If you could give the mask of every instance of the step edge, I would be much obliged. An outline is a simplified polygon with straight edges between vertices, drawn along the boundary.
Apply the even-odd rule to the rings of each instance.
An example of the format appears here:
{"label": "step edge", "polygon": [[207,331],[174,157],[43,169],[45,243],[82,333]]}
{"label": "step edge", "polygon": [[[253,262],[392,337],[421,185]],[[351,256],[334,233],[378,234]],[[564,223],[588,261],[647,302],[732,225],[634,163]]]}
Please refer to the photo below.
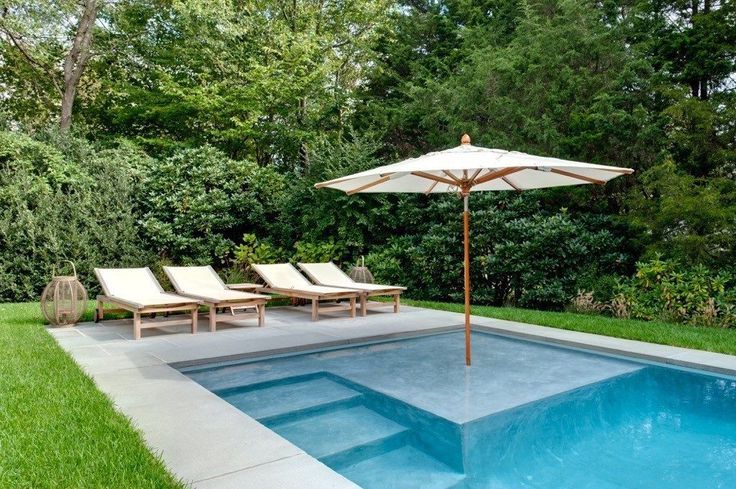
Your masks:
{"label": "step edge", "polygon": [[291,421],[296,421],[300,418],[305,420],[317,415],[326,414],[345,408],[355,407],[361,405],[364,395],[356,392],[354,395],[330,401],[312,405],[282,413],[255,418],[257,421],[271,429],[274,429]]}
{"label": "step edge", "polygon": [[[335,470],[342,470],[346,465],[353,465],[369,459],[374,458],[402,447],[408,445],[410,430],[405,428],[405,430],[378,438],[370,441],[328,454],[321,456],[317,459]],[[347,464],[345,459],[356,456],[360,454],[359,458],[352,460]],[[385,447],[394,445],[391,449],[385,450]]]}

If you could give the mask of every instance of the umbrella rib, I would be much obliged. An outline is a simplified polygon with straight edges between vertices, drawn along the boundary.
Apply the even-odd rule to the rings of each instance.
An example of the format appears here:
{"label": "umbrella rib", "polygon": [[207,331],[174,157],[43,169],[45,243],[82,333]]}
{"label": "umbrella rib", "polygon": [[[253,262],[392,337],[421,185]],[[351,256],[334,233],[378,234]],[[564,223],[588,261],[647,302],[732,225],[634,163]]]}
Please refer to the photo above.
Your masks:
{"label": "umbrella rib", "polygon": [[575,179],[598,185],[602,185],[605,184],[605,181],[585,176],[559,169],[555,168],[550,168],[550,172],[566,176]]}
{"label": "umbrella rib", "polygon": [[510,168],[505,168],[495,171],[493,171],[475,180],[474,185],[482,184],[495,179],[501,178],[505,176],[525,169],[525,167],[508,167]]}
{"label": "umbrella rib", "polygon": [[478,168],[469,179],[468,181],[470,182],[471,186],[473,185],[476,178],[481,173],[483,169],[482,168]]}
{"label": "umbrella rib", "polygon": [[380,184],[390,180],[392,174],[386,174],[386,175],[376,180],[363,185],[351,190],[346,191],[346,195],[351,195],[362,191]]}
{"label": "umbrella rib", "polygon": [[453,180],[455,181],[456,185],[461,185],[462,181],[457,177],[449,171],[445,170],[442,170],[442,172]]}
{"label": "umbrella rib", "polygon": [[432,182],[428,189],[425,191],[425,195],[429,195],[439,182],[435,181],[433,182]]}
{"label": "umbrella rib", "polygon": [[505,177],[501,177],[501,179],[515,190],[515,191],[520,192],[523,190],[509,180],[511,179],[504,176]]}
{"label": "umbrella rib", "polygon": [[445,183],[449,185],[456,186],[457,184],[455,181],[445,178],[433,175],[432,174],[420,171],[411,172],[412,175],[427,179],[441,183]]}

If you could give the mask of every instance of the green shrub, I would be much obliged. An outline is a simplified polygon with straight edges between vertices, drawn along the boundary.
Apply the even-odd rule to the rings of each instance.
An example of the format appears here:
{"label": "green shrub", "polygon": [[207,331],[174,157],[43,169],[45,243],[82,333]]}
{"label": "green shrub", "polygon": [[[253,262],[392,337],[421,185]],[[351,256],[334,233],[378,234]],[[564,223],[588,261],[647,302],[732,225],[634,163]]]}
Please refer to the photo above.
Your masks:
{"label": "green shrub", "polygon": [[36,300],[51,276],[55,265],[66,259],[74,261],[82,281],[93,295],[98,286],[91,270],[97,266],[147,265],[152,260],[139,238],[133,207],[133,197],[136,193],[137,177],[130,163],[146,158],[132,146],[124,145],[99,151],[84,141],[69,137],[51,139],[55,146],[32,139],[28,136],[10,132],[0,132],[0,301]]}
{"label": "green shrub", "polygon": [[225,264],[230,260],[237,240],[246,233],[255,232],[261,234],[275,214],[279,195],[284,185],[283,178],[270,168],[263,168],[251,162],[232,160],[213,147],[204,146],[196,149],[184,149],[163,160],[152,160],[145,166],[139,199],[143,237],[149,246],[159,254],[181,264]]}
{"label": "green shrub", "polygon": [[235,248],[234,253],[233,265],[235,270],[228,272],[228,276],[234,276],[242,277],[243,280],[256,281],[258,278],[257,274],[250,268],[252,264],[261,264],[278,263],[283,261],[285,254],[283,250],[274,246],[266,241],[261,241],[253,234],[244,234],[242,238],[242,242]]}
{"label": "green shrub", "polygon": [[624,305],[619,315],[633,318],[650,320],[657,319],[699,325],[729,327],[735,325],[736,295],[733,288],[736,283],[736,276],[723,271],[713,272],[702,266],[685,268],[678,262],[658,257],[647,262],[638,262],[636,275],[629,280],[621,282],[618,287],[616,303]]}
{"label": "green shrub", "polygon": [[310,243],[324,243],[332,240],[339,245],[339,252],[346,258],[366,253],[376,243],[384,244],[389,237],[395,235],[395,225],[398,220],[395,216],[397,207],[393,204],[400,200],[399,196],[387,194],[365,194],[350,196],[341,191],[313,188],[316,183],[384,164],[375,156],[378,146],[368,138],[355,138],[333,142],[326,140],[319,141],[311,152],[309,168],[305,175],[289,175],[289,186],[280,205],[281,213],[277,222],[269,228],[268,234],[284,247],[291,247],[295,242]]}
{"label": "green shrub", "polygon": [[291,260],[293,263],[317,263],[333,261],[339,263],[345,254],[343,246],[337,243],[331,238],[323,242],[311,242],[299,241],[294,244],[295,252]]}
{"label": "green shrub", "polygon": [[[630,258],[624,248],[625,235],[612,232],[615,226],[611,219],[592,215],[573,216],[564,211],[554,214],[542,213],[537,195],[531,193],[522,195],[473,195],[471,199],[471,283],[474,303],[498,305],[508,303],[529,307],[562,310],[577,292],[582,282],[591,282],[593,277],[619,275],[627,271]],[[410,287],[409,295],[414,298],[457,301],[463,299],[463,263],[461,203],[455,196],[436,197],[424,211],[425,221],[410,229],[412,233],[390,239],[386,245],[375,247],[367,257],[368,264],[377,280],[395,282]]]}
{"label": "green shrub", "polygon": [[422,297],[424,292],[423,285],[419,280],[424,274],[416,271],[419,256],[413,241],[414,237],[405,236],[392,238],[388,244],[377,249],[365,256],[365,264],[369,269],[377,283],[402,285],[410,289],[411,296]]}

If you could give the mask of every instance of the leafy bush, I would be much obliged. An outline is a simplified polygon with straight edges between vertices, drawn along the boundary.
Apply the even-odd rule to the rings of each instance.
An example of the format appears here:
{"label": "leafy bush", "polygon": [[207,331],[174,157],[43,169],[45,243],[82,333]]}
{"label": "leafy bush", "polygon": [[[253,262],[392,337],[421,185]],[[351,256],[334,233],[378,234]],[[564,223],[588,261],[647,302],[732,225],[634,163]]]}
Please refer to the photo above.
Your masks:
{"label": "leafy bush", "polygon": [[313,188],[316,183],[384,164],[374,155],[379,147],[368,138],[354,138],[335,141],[321,140],[315,145],[310,158],[311,165],[305,175],[293,175],[281,206],[281,214],[277,224],[270,229],[270,233],[283,247],[290,247],[297,242],[316,243],[333,241],[339,245],[340,259],[364,253],[375,244],[384,244],[389,236],[394,235],[396,201],[400,200],[400,196],[384,194],[365,194],[350,196],[336,190]]}
{"label": "leafy bush", "polygon": [[730,327],[736,325],[736,294],[733,288],[736,283],[736,276],[725,272],[713,272],[702,266],[684,268],[679,262],[657,258],[650,261],[637,263],[637,274],[631,279],[620,283],[616,300],[620,316],[651,320],[656,319],[700,325]]}
{"label": "leafy bush", "polygon": [[377,283],[393,284],[406,286],[410,291],[411,297],[425,298],[422,280],[423,274],[415,268],[422,265],[419,262],[420,257],[413,242],[414,237],[403,236],[391,239],[388,244],[379,248],[365,256],[365,264],[369,269]]}
{"label": "leafy bush", "polygon": [[[497,304],[512,303],[520,306],[562,309],[576,293],[581,283],[590,281],[590,277],[625,273],[631,259],[624,249],[625,235],[611,232],[616,227],[610,219],[591,215],[573,216],[565,212],[546,214],[541,212],[537,194],[501,195],[486,194],[471,196],[471,280],[474,302],[480,304]],[[425,225],[419,225],[412,234],[391,239],[386,245],[377,247],[366,257],[369,266],[378,281],[392,281],[409,287],[412,298],[461,301],[463,292],[463,272],[461,204],[454,196],[435,197],[425,214],[434,217]]]}
{"label": "leafy bush", "polygon": [[277,263],[283,261],[285,254],[283,250],[272,245],[266,241],[259,241],[255,234],[244,234],[241,243],[235,249],[233,262],[235,270],[228,272],[228,276],[238,276],[245,280],[251,281],[256,281],[259,277],[251,268],[251,264],[260,264]]}
{"label": "leafy bush", "polygon": [[671,160],[644,171],[640,176],[641,187],[630,191],[629,204],[632,209],[631,219],[640,227],[639,235],[648,238],[647,248],[644,258],[648,259],[661,255],[690,266],[700,263],[712,267],[718,267],[728,263],[733,263],[736,256],[736,184],[733,176],[722,178],[697,178],[679,171]]}
{"label": "leafy bush", "polygon": [[342,245],[338,244],[331,238],[324,242],[313,243],[309,242],[299,241],[295,243],[295,253],[292,258],[292,262],[296,263],[300,262],[305,263],[316,263],[332,261],[336,262],[340,262],[342,257],[345,253]]}
{"label": "leafy bush", "polygon": [[0,132],[0,300],[9,301],[36,300],[43,287],[49,280],[55,265],[65,259],[74,261],[83,283],[93,292],[98,288],[91,270],[96,266],[146,265],[152,261],[139,238],[133,209],[133,196],[136,192],[136,175],[130,164],[144,158],[133,146],[125,145],[99,151],[83,141],[69,137],[52,140],[53,145],[34,140],[27,136],[10,132]]}
{"label": "leafy bush", "polygon": [[276,203],[284,185],[283,177],[270,168],[262,168],[251,162],[231,160],[220,151],[209,146],[193,149],[184,149],[163,160],[153,160],[145,167],[139,199],[143,237],[152,249],[178,263],[187,264],[225,264],[231,257],[237,240],[246,233],[264,231],[276,211]]}

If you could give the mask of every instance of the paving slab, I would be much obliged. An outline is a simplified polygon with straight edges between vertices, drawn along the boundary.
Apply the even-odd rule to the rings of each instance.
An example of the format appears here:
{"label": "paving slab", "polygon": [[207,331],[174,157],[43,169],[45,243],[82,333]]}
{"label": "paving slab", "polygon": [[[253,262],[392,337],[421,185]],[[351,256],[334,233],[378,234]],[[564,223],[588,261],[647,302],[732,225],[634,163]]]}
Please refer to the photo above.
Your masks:
{"label": "paving slab", "polygon": [[187,398],[182,396],[159,397],[159,405],[129,406],[122,409],[142,432],[145,440],[155,451],[160,452],[167,466],[173,473],[189,482],[210,478],[303,453],[300,449],[226,403],[215,403],[209,396],[193,394]]}
{"label": "paving slab", "polygon": [[210,479],[196,482],[195,486],[199,489],[359,489],[359,486],[329,468],[309,455],[302,454],[296,456],[279,460],[269,463]]}

